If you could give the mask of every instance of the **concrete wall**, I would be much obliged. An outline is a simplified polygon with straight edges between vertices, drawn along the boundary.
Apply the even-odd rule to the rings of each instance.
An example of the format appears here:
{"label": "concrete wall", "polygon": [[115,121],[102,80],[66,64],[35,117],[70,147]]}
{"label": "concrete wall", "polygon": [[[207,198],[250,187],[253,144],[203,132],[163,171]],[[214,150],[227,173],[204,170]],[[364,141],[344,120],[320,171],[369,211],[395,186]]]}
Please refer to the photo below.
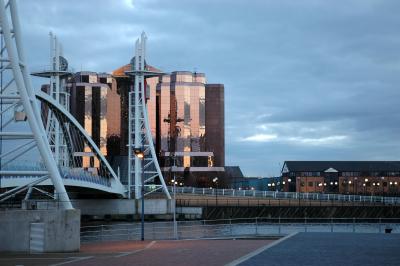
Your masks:
{"label": "concrete wall", "polygon": [[0,251],[8,251],[29,252],[30,248],[30,223],[44,223],[44,252],[70,252],[79,251],[80,245],[80,211],[75,209],[76,210],[18,210],[0,211]]}
{"label": "concrete wall", "polygon": [[177,207],[176,210],[176,212],[179,218],[189,219],[202,219],[203,209],[202,207]]}
{"label": "concrete wall", "polygon": [[[77,200],[73,201],[73,205],[75,209],[80,209],[82,215],[128,215],[141,214],[141,200],[130,199],[90,199],[88,200]],[[173,211],[173,200],[161,199],[146,199],[144,207],[145,211],[145,214],[152,215],[156,215],[171,214]]]}

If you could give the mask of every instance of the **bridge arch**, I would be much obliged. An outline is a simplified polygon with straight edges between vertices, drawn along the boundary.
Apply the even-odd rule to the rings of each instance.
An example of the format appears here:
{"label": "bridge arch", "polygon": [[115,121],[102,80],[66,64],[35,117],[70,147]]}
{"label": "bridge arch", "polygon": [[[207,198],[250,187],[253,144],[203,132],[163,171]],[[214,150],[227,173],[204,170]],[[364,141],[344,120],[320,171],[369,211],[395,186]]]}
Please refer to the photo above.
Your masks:
{"label": "bridge arch", "polygon": [[[76,163],[77,163],[75,156],[76,152],[82,152],[82,142],[89,147],[93,154],[99,160],[99,175],[108,178],[108,182],[104,185],[109,188],[100,189],[103,186],[98,186],[98,180],[93,180],[95,184],[91,186],[89,181],[88,187],[102,190],[104,191],[118,194],[124,197],[126,196],[126,189],[122,184],[110,165],[93,140],[86,131],[74,117],[62,106],[49,95],[43,92],[36,92],[36,98],[42,103],[49,108],[59,122],[65,138],[68,149],[69,160],[72,167],[77,167]],[[68,185],[65,179],[72,175],[71,169],[61,169],[64,178],[64,182]]]}

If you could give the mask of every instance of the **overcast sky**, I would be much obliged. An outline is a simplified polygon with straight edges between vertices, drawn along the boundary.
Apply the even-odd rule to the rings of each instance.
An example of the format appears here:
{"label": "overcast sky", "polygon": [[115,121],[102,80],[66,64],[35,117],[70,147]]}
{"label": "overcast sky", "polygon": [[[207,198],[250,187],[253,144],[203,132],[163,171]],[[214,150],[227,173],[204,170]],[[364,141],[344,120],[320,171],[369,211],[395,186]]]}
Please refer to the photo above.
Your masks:
{"label": "overcast sky", "polygon": [[226,165],[239,165],[247,176],[269,176],[278,174],[284,160],[398,160],[400,153],[400,114],[399,110],[400,54],[400,0],[303,0],[299,1],[287,0],[189,0],[185,1],[147,0],[104,0],[80,1],[31,0],[20,2],[21,20],[29,62],[33,71],[48,63],[48,32],[53,31],[64,45],[64,53],[70,64],[76,71],[85,70],[109,72],[128,62],[133,55],[133,43],[143,30],[148,34],[148,63],[167,71],[186,70],[206,73],[208,83],[225,83],[226,141]]}

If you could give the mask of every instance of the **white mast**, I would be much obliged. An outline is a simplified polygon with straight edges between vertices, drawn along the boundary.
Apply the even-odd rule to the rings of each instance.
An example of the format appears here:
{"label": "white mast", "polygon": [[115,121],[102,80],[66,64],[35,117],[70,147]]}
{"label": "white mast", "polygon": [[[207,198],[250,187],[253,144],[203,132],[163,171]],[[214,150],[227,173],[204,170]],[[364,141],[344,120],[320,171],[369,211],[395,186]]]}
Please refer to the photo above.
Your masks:
{"label": "white mast", "polygon": [[[40,155],[43,160],[49,175],[56,190],[59,194],[59,198],[64,208],[69,209],[73,208],[65,189],[63,182],[49,146],[45,130],[42,123],[40,110],[36,102],[35,93],[32,87],[25,55],[22,46],[22,40],[18,12],[15,0],[10,0],[9,4],[5,5],[4,0],[0,0],[0,23],[3,36],[5,43],[5,49],[7,52],[7,58],[1,58],[10,64],[1,71],[8,69],[7,67],[11,68],[14,81],[18,91],[18,99],[22,104],[27,117],[28,122],[33,134],[32,135],[37,145]],[[25,131],[18,134],[27,135]],[[0,95],[5,98],[10,95]],[[16,136],[17,134],[11,134]],[[7,14],[9,12],[10,16]]]}
{"label": "white mast", "polygon": [[[145,77],[151,77],[160,76],[164,73],[150,71],[146,68],[145,61],[146,42],[147,38],[143,31],[140,39],[135,42],[135,53],[134,62],[132,62],[132,70],[124,73],[134,77],[134,84],[133,91],[129,91],[129,109],[128,138],[128,190],[130,198],[132,184],[132,180],[134,180],[135,199],[139,199],[143,196],[141,195],[142,175],[143,168],[143,178],[145,185],[154,181],[157,177],[162,185],[153,185],[154,189],[148,192],[149,193],[162,189],[168,199],[172,199],[167,188],[158,163],[151,133],[149,126],[146,104],[145,91],[144,85],[145,81]],[[145,157],[142,162],[133,152],[138,149],[143,149]],[[141,163],[144,164],[142,169]]]}

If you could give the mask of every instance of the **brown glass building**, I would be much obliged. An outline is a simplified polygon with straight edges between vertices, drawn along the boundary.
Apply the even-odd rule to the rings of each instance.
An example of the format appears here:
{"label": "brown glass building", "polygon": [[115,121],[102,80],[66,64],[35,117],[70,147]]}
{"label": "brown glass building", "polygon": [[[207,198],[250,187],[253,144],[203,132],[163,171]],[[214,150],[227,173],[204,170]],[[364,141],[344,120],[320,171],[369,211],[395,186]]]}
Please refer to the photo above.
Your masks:
{"label": "brown glass building", "polygon": [[206,137],[206,150],[213,152],[214,158],[213,162],[213,166],[217,166],[221,167],[225,166],[225,144],[224,117],[225,119],[224,110],[224,84],[206,84],[205,91],[205,117]]}
{"label": "brown glass building", "polygon": [[[207,84],[205,74],[186,71],[177,71],[170,74],[146,79],[146,85],[145,89],[150,128],[161,168],[167,180],[172,180],[174,175],[184,185],[207,186],[213,185],[210,180],[215,177],[223,179],[225,162],[224,133],[224,86],[220,84]],[[91,136],[116,171],[119,167],[122,182],[126,182],[127,178],[128,110],[128,93],[134,84],[133,78],[124,74],[131,69],[131,65],[127,64],[116,70],[111,74],[98,74],[94,72],[79,72],[75,74],[68,84],[71,95],[70,108],[71,112]],[[82,163],[84,167],[96,167],[99,163],[91,156],[87,148],[87,155],[83,156]],[[162,72],[154,67],[146,66],[152,71]]]}
{"label": "brown glass building", "polygon": [[[207,85],[204,73],[194,73],[187,71],[175,71],[168,75],[146,79],[146,103],[148,111],[150,127],[155,145],[158,158],[164,175],[167,180],[173,179],[174,174],[185,185],[209,185],[210,177],[224,175],[224,108],[223,85]],[[125,71],[129,71],[132,65],[128,64],[112,72],[116,80],[118,91],[120,95],[121,111],[120,155],[127,156],[128,131],[127,127],[128,111],[128,92],[133,83],[133,78],[126,75]],[[162,72],[154,67],[147,66],[153,71]],[[206,99],[210,99],[209,104]]]}
{"label": "brown glass building", "polygon": [[[117,92],[117,88],[115,80],[111,75],[85,71],[76,73],[69,81],[67,85],[71,94],[70,99],[70,112],[85,129],[99,148],[102,153],[107,156],[108,152],[117,153],[119,149],[114,148],[117,144],[120,133],[120,98]],[[90,147],[84,147],[82,159],[82,166],[89,168],[99,167],[99,163],[95,157],[90,152]]]}

